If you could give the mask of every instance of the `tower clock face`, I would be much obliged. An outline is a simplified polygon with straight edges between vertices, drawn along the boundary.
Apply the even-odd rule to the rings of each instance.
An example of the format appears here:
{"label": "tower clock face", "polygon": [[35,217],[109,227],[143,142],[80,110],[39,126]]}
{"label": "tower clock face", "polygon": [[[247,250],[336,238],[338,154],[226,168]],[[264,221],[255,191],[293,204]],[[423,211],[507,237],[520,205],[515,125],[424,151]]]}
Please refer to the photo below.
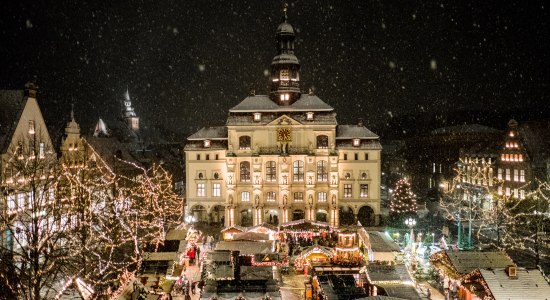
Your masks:
{"label": "tower clock face", "polygon": [[289,128],[281,128],[277,129],[277,141],[282,142],[290,142],[292,139],[291,129]]}

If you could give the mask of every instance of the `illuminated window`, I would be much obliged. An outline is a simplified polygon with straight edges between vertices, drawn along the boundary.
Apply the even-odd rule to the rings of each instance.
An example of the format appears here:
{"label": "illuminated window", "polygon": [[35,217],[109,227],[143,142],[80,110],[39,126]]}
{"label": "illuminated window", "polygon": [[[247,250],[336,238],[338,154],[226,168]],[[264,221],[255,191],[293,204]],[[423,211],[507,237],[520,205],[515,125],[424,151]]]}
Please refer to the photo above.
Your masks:
{"label": "illuminated window", "polygon": [[327,200],[327,193],[325,192],[318,192],[317,197],[318,202],[326,202]]}
{"label": "illuminated window", "polygon": [[506,187],[505,191],[505,195],[508,196],[512,195],[511,194],[511,189],[508,187]]}
{"label": "illuminated window", "polygon": [[251,140],[250,136],[246,136],[240,136],[239,139],[239,149],[244,150],[249,150],[251,147]]}
{"label": "illuminated window", "polygon": [[204,140],[204,146],[205,148],[209,148],[211,145],[211,141],[209,140]]}
{"label": "illuminated window", "polygon": [[314,117],[314,113],[312,112],[307,112],[306,115],[306,120],[311,121],[312,121]]}
{"label": "illuminated window", "polygon": [[519,161],[522,162],[523,161],[523,157],[522,154],[519,154]]}
{"label": "illuminated window", "polygon": [[497,191],[498,195],[502,195],[503,191],[502,186],[498,186],[498,187]]}
{"label": "illuminated window", "polygon": [[14,195],[8,195],[7,200],[7,205],[9,210],[15,210],[17,206],[17,204],[16,199]]}
{"label": "illuminated window", "polygon": [[513,196],[514,198],[518,198],[519,196],[518,189],[517,188],[513,190]]}
{"label": "illuminated window", "polygon": [[301,192],[295,192],[294,195],[294,201],[297,202],[303,202],[303,193]]}
{"label": "illuminated window", "polygon": [[293,180],[296,181],[304,181],[304,162],[300,160],[293,162]]}
{"label": "illuminated window", "polygon": [[29,134],[35,134],[35,124],[33,120],[29,120]]}
{"label": "illuminated window", "polygon": [[253,116],[253,118],[255,122],[259,122],[261,119],[261,113],[254,113]]}
{"label": "illuminated window", "polygon": [[266,193],[266,201],[269,202],[275,202],[276,198],[276,193],[273,191],[271,191]]}
{"label": "illuminated window", "polygon": [[198,183],[197,186],[197,197],[205,197],[206,195],[205,188],[205,184],[203,183]]}
{"label": "illuminated window", "polygon": [[221,184],[217,183],[214,183],[213,185],[212,196],[215,197],[220,197],[221,195]]}
{"label": "illuminated window", "polygon": [[520,170],[520,174],[519,181],[521,182],[525,182],[525,170]]}
{"label": "illuminated window", "polygon": [[275,161],[269,161],[267,162],[266,163],[266,181],[272,182],[276,181],[276,165]]}
{"label": "illuminated window", "polygon": [[317,149],[327,149],[328,147],[328,136],[324,135],[320,135],[316,137],[317,145]]}
{"label": "illuminated window", "polygon": [[289,99],[289,94],[281,94],[280,96],[280,100],[283,101],[288,101]]}
{"label": "illuminated window", "polygon": [[515,182],[519,181],[519,170],[515,169],[514,170],[513,169],[514,173],[513,181],[517,181]]}
{"label": "illuminated window", "polygon": [[250,162],[246,161],[240,163],[240,181],[243,182],[249,182],[250,180]]}
{"label": "illuminated window", "polygon": [[353,139],[353,146],[356,147],[360,146],[360,139]]}
{"label": "illuminated window", "polygon": [[525,199],[525,194],[524,190],[520,190],[519,192],[520,196],[520,199]]}
{"label": "illuminated window", "polygon": [[317,180],[325,182],[328,181],[328,174],[327,165],[327,161],[323,160],[317,162]]}
{"label": "illuminated window", "polygon": [[505,178],[505,180],[510,181],[511,179],[511,173],[510,169],[506,169]]}
{"label": "illuminated window", "polygon": [[24,193],[21,193],[17,194],[17,205],[18,209],[21,209],[25,207],[25,195]]}
{"label": "illuminated window", "polygon": [[344,198],[351,198],[352,196],[352,185],[350,184],[344,184]]}
{"label": "illuminated window", "polygon": [[512,131],[510,131],[509,134],[510,137],[514,137],[514,132]]}
{"label": "illuminated window", "polygon": [[250,192],[246,191],[245,191],[241,193],[241,201],[244,202],[249,202],[250,200]]}
{"label": "illuminated window", "polygon": [[40,142],[42,143],[39,143],[39,158],[44,158],[45,156],[44,157],[45,153],[45,147],[44,143]]}
{"label": "illuminated window", "polygon": [[497,179],[502,180],[503,169],[499,168],[498,167],[497,175]]}
{"label": "illuminated window", "polygon": [[368,196],[368,184],[361,184],[360,187],[360,197],[365,198],[369,197]]}

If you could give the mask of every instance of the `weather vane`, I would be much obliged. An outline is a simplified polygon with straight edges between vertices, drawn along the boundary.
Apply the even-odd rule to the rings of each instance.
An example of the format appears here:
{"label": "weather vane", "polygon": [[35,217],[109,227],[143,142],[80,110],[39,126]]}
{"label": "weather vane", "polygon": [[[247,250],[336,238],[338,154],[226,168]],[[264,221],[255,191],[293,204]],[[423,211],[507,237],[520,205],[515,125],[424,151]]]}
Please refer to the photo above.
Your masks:
{"label": "weather vane", "polygon": [[285,20],[287,19],[288,3],[285,1],[283,1],[283,11]]}

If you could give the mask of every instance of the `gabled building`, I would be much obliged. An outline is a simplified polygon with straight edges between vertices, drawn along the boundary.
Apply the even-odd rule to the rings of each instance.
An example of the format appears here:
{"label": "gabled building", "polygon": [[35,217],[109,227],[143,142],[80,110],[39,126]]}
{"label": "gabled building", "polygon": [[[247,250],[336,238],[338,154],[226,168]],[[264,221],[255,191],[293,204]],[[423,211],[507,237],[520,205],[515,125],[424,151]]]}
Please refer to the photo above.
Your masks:
{"label": "gabled building", "polygon": [[486,140],[470,148],[462,150],[458,165],[460,176],[460,183],[467,194],[481,199],[493,192],[508,198],[523,199],[536,185],[536,181],[547,182],[550,178],[550,124],[548,120],[526,122],[520,125],[516,120],[511,119],[503,136]]}
{"label": "gabled building", "polygon": [[[56,155],[53,148],[51,139],[36,98],[37,94],[37,87],[31,83],[27,83],[24,90],[0,90],[0,175],[1,180],[0,213],[8,220],[18,213],[31,207],[35,201],[42,201],[49,195],[48,191],[41,190],[47,188],[48,184],[35,183],[48,177],[49,172],[56,162]],[[14,232],[8,228],[1,228],[0,243],[8,249],[12,247]],[[33,185],[29,186],[29,180],[36,181]]]}
{"label": "gabled building", "polygon": [[221,223],[225,226],[241,225],[250,226],[265,223],[277,224],[302,219],[327,222],[334,226],[354,223],[358,220],[365,226],[378,224],[380,210],[380,157],[381,147],[378,136],[365,127],[361,121],[355,125],[339,125],[335,110],[311,91],[303,94],[300,84],[301,74],[300,63],[294,52],[295,30],[289,22],[286,13],[276,32],[277,51],[271,63],[270,88],[268,95],[257,95],[253,90],[245,99],[229,110],[229,116],[224,126],[203,128],[189,137],[185,149],[186,173],[186,215],[199,222]]}

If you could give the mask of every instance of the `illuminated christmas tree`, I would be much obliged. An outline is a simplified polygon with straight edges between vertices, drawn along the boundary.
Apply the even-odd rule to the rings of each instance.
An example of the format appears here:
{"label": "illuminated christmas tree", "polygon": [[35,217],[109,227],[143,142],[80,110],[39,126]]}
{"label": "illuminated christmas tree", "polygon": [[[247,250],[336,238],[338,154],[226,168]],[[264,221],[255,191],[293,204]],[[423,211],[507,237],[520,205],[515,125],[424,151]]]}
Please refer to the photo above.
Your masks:
{"label": "illuminated christmas tree", "polygon": [[394,192],[392,194],[392,198],[389,206],[390,212],[390,216],[394,219],[403,219],[407,217],[412,215],[416,215],[417,207],[416,199],[416,195],[412,191],[410,183],[406,179],[402,179],[397,182]]}

